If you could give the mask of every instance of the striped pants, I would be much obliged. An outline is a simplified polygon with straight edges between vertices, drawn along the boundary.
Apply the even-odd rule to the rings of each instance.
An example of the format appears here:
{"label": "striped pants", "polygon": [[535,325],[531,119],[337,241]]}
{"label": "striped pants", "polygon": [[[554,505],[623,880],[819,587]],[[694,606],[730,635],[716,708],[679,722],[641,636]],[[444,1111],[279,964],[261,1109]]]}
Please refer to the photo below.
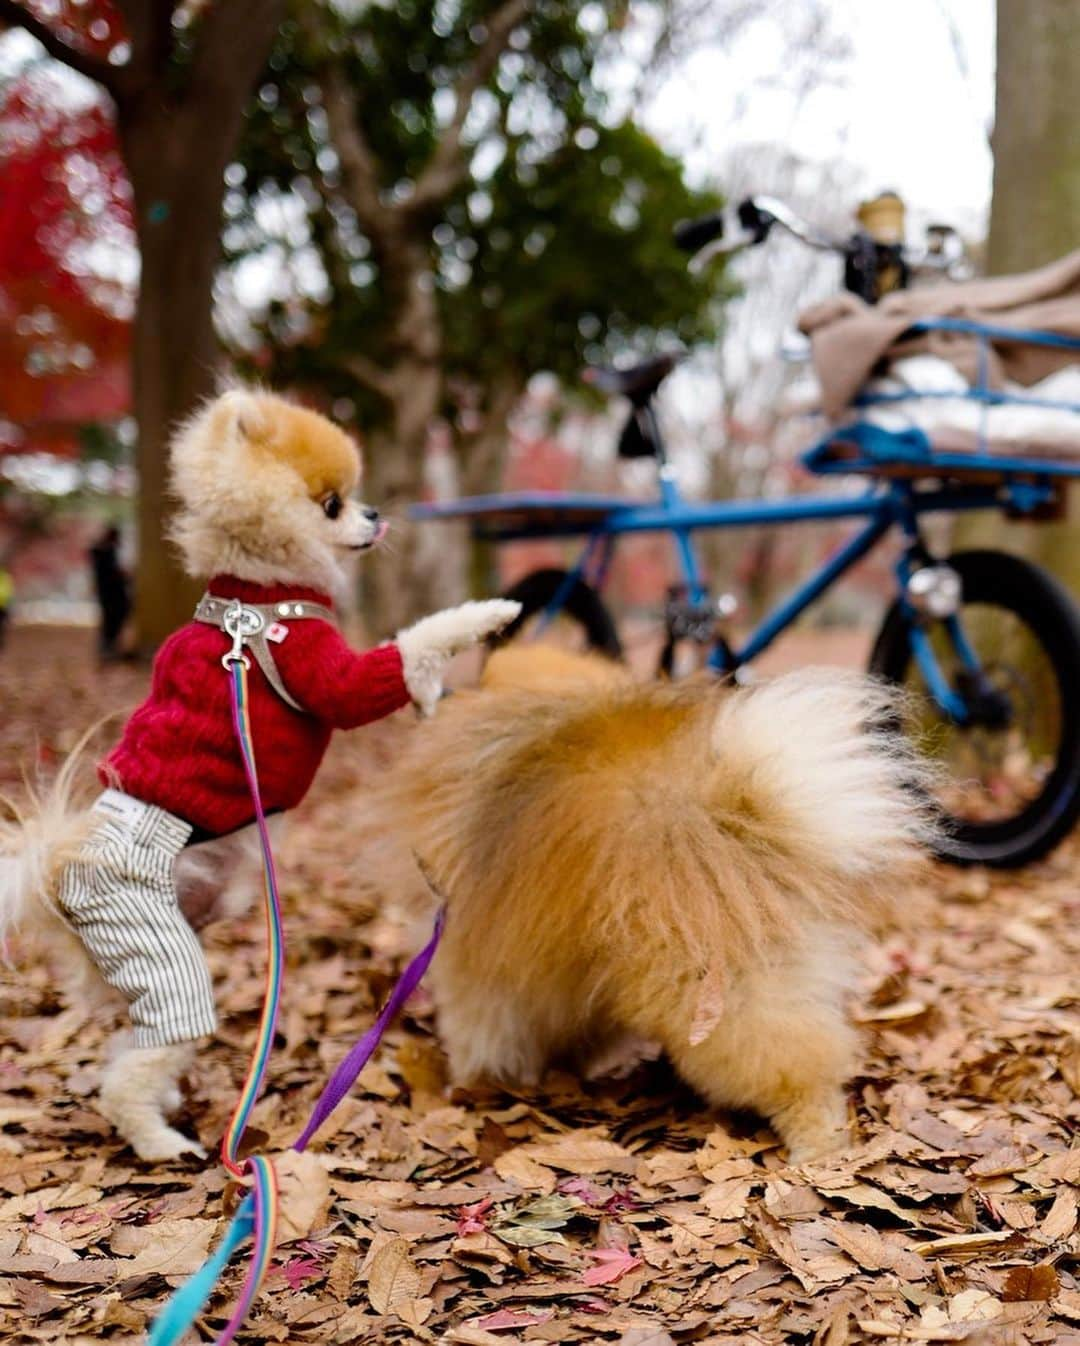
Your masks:
{"label": "striped pants", "polygon": [[106,982],[126,996],[137,1046],[158,1046],[195,1039],[215,1031],[216,1015],[209,971],[198,939],[179,908],[174,879],[174,865],[192,830],[190,825],[161,808],[149,805],[115,790],[106,790],[92,807],[93,827],[77,856],[64,867],[59,888],[59,903]]}

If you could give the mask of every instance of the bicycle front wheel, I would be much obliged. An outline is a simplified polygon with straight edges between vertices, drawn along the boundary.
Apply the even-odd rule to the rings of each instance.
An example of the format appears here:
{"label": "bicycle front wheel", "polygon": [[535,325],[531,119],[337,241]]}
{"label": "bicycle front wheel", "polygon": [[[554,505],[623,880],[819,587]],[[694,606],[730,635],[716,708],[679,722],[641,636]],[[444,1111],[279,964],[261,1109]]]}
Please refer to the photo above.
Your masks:
{"label": "bicycle front wheel", "polygon": [[[972,724],[955,723],[942,712],[927,690],[911,647],[911,620],[898,599],[887,615],[871,656],[870,671],[903,686],[911,695],[904,713],[905,729],[940,772],[934,798],[946,832],[938,850],[941,858],[955,864],[1016,867],[1042,856],[1068,833],[1080,813],[1080,618],[1069,594],[1044,570],[1018,557],[994,551],[970,551],[948,558],[963,584],[959,626],[984,675],[981,696],[987,712],[974,712]],[[947,622],[934,621],[925,629],[939,666],[951,688],[966,700],[972,697],[970,674]]]}

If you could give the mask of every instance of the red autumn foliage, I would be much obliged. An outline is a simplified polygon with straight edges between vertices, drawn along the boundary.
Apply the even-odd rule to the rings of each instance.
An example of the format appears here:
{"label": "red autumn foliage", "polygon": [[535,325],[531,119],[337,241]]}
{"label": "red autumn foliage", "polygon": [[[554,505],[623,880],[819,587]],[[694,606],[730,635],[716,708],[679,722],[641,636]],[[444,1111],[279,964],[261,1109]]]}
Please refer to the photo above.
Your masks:
{"label": "red autumn foliage", "polygon": [[[0,441],[0,448],[72,450],[78,424],[115,418],[125,413],[131,396],[128,369],[131,303],[130,281],[123,275],[133,248],[130,191],[123,168],[110,111],[103,100],[89,101],[47,66],[34,65],[8,86],[0,103],[0,174],[5,184],[0,203],[0,413],[12,426]],[[96,42],[101,17],[89,21],[84,47]]]}

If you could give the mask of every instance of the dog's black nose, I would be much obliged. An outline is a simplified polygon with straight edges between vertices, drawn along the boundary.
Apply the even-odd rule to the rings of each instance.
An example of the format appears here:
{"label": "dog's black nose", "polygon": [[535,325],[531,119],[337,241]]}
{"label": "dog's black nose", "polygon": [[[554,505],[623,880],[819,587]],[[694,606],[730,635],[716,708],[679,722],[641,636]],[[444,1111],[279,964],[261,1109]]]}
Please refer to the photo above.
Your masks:
{"label": "dog's black nose", "polygon": [[379,519],[379,514],[378,510],[369,506],[365,506],[362,511],[364,518],[373,523]]}

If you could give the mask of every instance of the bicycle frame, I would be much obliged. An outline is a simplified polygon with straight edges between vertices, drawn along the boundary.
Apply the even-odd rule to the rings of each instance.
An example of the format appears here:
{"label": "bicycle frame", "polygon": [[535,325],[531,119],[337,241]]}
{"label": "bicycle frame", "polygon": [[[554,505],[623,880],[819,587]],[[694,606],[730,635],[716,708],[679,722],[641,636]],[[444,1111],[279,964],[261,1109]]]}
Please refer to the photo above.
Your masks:
{"label": "bicycle frame", "polygon": [[[612,509],[589,535],[584,548],[543,616],[544,624],[557,616],[577,579],[602,589],[616,539],[625,534],[668,531],[673,535],[682,577],[692,602],[703,602],[706,593],[692,536],[696,531],[843,519],[865,519],[864,525],[758,624],[738,650],[718,639],[711,647],[707,665],[718,673],[732,674],[755,658],[896,527],[908,542],[895,568],[902,602],[908,577],[920,559],[919,516],[932,512],[961,513],[987,509],[1008,509],[1029,514],[1055,499],[1051,481],[926,488],[907,481],[891,481],[857,496],[796,497],[773,501],[686,503],[681,499],[674,471],[664,462],[660,469],[661,501]],[[912,650],[927,687],[940,709],[958,724],[968,719],[965,702],[949,685],[922,625],[911,621]],[[980,672],[979,663],[955,615],[945,623],[961,663],[974,675]],[[532,534],[528,528],[484,534],[494,541],[558,536],[559,528],[546,525]]]}
{"label": "bicycle frame", "polygon": [[[906,542],[895,570],[912,652],[929,693],[945,715],[960,725],[972,720],[963,696],[951,687],[934,652],[927,627],[907,598],[907,584],[913,570],[928,560],[919,535],[919,516],[933,512],[964,513],[991,508],[1028,519],[1054,511],[1064,479],[1080,477],[1080,465],[1043,458],[988,453],[985,419],[976,454],[942,453],[920,430],[892,431],[862,421],[827,434],[804,455],[804,463],[816,473],[833,474],[871,470],[873,484],[861,495],[791,497],[773,501],[685,502],[667,456],[651,395],[636,403],[634,413],[657,462],[659,499],[641,504],[619,498],[551,493],[496,495],[412,508],[414,519],[469,518],[475,536],[495,543],[534,538],[550,539],[586,535],[585,547],[540,619],[544,625],[557,615],[580,579],[601,590],[617,539],[623,534],[669,532],[674,539],[679,570],[699,630],[708,622],[706,587],[693,539],[697,531],[844,519],[863,520],[863,526],[759,623],[737,650],[719,636],[711,645],[706,664],[719,674],[733,674],[760,654],[894,528],[899,529]],[[993,338],[1080,351],[1080,341],[1055,334],[986,326],[956,319],[932,318],[911,324],[912,334],[938,328],[976,338],[980,375],[969,396],[989,407],[1003,400],[1047,407],[1065,405],[993,391],[987,379],[990,343]],[[979,683],[983,669],[957,615],[942,621],[960,665]],[[921,394],[863,394],[857,405],[904,400]],[[838,441],[855,453],[831,457]],[[672,640],[683,635],[668,628]]]}

